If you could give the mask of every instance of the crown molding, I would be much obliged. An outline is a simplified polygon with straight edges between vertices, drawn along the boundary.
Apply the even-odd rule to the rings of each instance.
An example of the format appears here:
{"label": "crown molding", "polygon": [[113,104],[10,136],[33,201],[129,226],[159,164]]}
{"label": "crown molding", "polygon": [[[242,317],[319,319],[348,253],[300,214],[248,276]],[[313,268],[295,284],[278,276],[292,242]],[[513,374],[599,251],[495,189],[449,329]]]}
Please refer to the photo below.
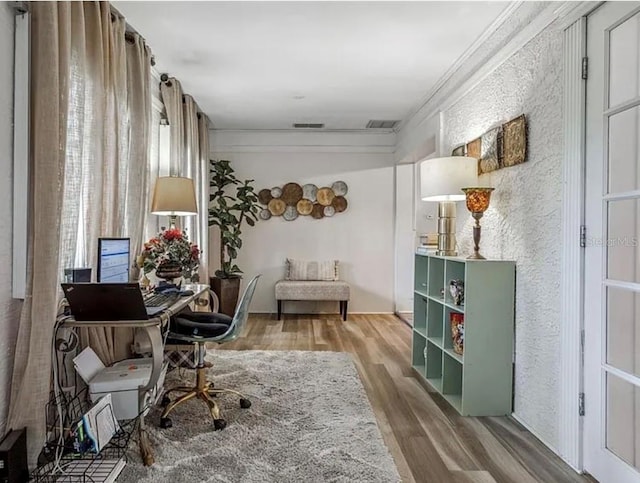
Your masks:
{"label": "crown molding", "polygon": [[[465,96],[505,62],[556,20],[561,20],[561,28],[566,22],[570,24],[599,6],[603,2],[566,2],[552,2],[533,19],[526,27],[521,30],[493,56],[483,64],[465,81],[439,102],[435,101],[436,91],[401,128],[398,133],[400,145],[409,136],[411,132],[418,129],[423,123],[439,113],[448,109]],[[450,81],[455,73],[451,73],[444,82]],[[513,14],[514,9],[510,9],[509,13]],[[502,19],[502,25],[506,19]],[[476,49],[480,46],[476,45]]]}
{"label": "crown molding", "polygon": [[247,145],[234,145],[216,144],[210,148],[210,152],[215,153],[341,153],[371,155],[388,155],[391,162],[394,151],[394,146],[350,146],[346,145],[342,146],[330,145],[268,145],[270,146],[258,145],[253,146]]}
{"label": "crown molding", "polygon": [[405,118],[394,130],[399,133],[407,123],[419,112],[423,109],[426,105],[453,76],[472,56],[512,15],[521,5],[524,1],[512,1],[508,5],[500,14],[484,31],[462,54],[443,75],[436,83],[421,99],[417,105],[408,112]]}

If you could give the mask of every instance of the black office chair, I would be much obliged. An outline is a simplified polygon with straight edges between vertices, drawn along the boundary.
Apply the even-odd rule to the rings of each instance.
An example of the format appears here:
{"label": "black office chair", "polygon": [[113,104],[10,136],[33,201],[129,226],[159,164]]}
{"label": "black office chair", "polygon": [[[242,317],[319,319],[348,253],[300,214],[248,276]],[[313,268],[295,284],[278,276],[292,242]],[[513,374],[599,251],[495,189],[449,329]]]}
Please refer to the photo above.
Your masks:
{"label": "black office chair", "polygon": [[[168,416],[179,405],[195,397],[199,398],[207,404],[213,419],[215,431],[226,428],[226,421],[221,418],[220,410],[216,401],[213,396],[220,394],[232,394],[238,396],[241,408],[249,408],[251,404],[250,400],[236,390],[214,388],[213,383],[207,381],[205,359],[207,342],[225,343],[234,340],[241,334],[248,317],[250,304],[260,275],[256,275],[248,284],[232,317],[219,313],[200,313],[194,312],[183,314],[177,314],[172,320],[170,329],[169,338],[195,343],[197,355],[196,378],[196,385],[191,387],[182,386],[169,389],[163,396],[162,403],[165,408],[161,416],[160,424],[161,428],[168,428],[172,426],[172,421]],[[169,394],[174,391],[185,393],[174,401],[170,401]]]}

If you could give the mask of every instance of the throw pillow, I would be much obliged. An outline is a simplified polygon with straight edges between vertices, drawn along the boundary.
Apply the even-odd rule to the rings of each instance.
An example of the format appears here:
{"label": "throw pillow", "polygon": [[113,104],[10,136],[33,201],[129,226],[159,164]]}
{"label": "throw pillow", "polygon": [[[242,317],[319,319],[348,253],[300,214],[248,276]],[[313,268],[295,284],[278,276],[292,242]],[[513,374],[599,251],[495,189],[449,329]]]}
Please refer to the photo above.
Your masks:
{"label": "throw pillow", "polygon": [[338,264],[339,260],[317,261],[308,261],[291,259],[287,259],[286,280],[301,281],[334,281],[339,280]]}

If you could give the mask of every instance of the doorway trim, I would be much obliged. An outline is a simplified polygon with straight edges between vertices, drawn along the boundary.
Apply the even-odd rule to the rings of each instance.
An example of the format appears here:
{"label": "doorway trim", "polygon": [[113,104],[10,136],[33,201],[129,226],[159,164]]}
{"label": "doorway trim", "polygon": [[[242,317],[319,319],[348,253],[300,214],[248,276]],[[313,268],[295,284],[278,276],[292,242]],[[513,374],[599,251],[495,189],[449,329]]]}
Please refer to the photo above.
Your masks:
{"label": "doorway trim", "polygon": [[605,2],[580,2],[565,19],[563,60],[564,68],[564,145],[562,189],[561,277],[560,286],[561,304],[560,361],[559,452],[561,457],[577,471],[582,472],[584,468],[583,451],[583,411],[588,409],[583,406],[584,377],[584,246],[586,239],[581,229],[584,224],[586,101],[586,81],[583,74],[583,59],[586,55],[587,16]]}

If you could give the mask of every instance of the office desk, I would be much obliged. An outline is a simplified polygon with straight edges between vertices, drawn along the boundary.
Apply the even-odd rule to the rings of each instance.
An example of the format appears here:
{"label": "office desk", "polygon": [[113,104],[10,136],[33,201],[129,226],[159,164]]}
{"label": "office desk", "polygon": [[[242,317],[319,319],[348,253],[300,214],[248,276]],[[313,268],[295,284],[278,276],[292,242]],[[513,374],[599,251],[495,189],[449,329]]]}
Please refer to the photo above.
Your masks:
{"label": "office desk", "polygon": [[147,385],[139,387],[139,403],[140,423],[139,427],[140,433],[140,449],[144,465],[151,465],[154,461],[153,452],[147,436],[144,418],[145,403],[147,392],[155,388],[162,371],[164,346],[163,347],[162,329],[168,326],[170,317],[181,311],[200,296],[208,292],[209,286],[204,284],[185,284],[182,289],[194,291],[193,295],[182,297],[170,307],[153,318],[142,320],[110,321],[77,321],[72,318],[66,319],[60,327],[77,328],[95,328],[99,327],[122,328],[132,328],[145,332],[151,343],[152,359],[153,363],[151,376]]}

